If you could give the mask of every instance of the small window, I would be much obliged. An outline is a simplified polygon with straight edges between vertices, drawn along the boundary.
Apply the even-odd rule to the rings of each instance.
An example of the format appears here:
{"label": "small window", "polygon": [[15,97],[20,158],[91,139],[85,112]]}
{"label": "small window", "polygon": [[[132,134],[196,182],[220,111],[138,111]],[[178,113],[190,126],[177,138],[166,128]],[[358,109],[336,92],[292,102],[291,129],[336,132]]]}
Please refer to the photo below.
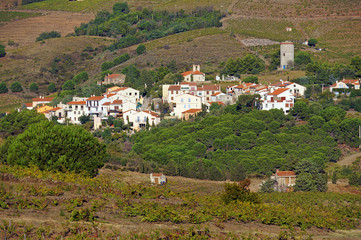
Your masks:
{"label": "small window", "polygon": [[183,102],[183,98],[181,98],[181,102]]}
{"label": "small window", "polygon": [[171,96],[171,100],[174,100],[173,96],[172,98]]}
{"label": "small window", "polygon": [[186,109],[186,105],[184,105],[184,109]]}
{"label": "small window", "polygon": [[190,108],[190,105],[188,105],[188,108]]}
{"label": "small window", "polygon": [[188,98],[188,102],[191,102],[191,98]]}

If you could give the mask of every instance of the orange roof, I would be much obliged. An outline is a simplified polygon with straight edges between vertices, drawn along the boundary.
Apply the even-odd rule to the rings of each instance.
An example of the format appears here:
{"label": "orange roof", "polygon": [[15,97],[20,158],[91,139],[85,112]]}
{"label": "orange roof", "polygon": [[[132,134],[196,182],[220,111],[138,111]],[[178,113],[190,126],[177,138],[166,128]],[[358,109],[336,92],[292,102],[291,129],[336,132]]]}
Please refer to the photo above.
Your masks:
{"label": "orange roof", "polygon": [[122,104],[122,100],[114,100],[111,104],[111,105]]}
{"label": "orange roof", "polygon": [[42,98],[34,98],[32,99],[34,103],[35,102],[41,102],[46,101],[50,102],[55,98],[51,97],[46,97]]}
{"label": "orange roof", "polygon": [[55,107],[57,108],[54,108],[48,111],[57,111],[63,108],[59,107]]}
{"label": "orange roof", "polygon": [[86,103],[86,101],[72,101],[67,103],[69,105],[85,105]]}
{"label": "orange roof", "polygon": [[278,176],[285,176],[283,177],[288,176],[295,176],[296,174],[292,171],[277,171],[276,174]]}
{"label": "orange roof", "polygon": [[145,112],[149,114],[150,114],[155,117],[159,117],[159,115],[155,112],[151,111],[147,111],[146,110],[142,111]]}
{"label": "orange roof", "polygon": [[108,98],[116,95],[117,94],[108,94],[107,96]]}
{"label": "orange roof", "polygon": [[128,87],[122,87],[120,88],[119,88],[115,90],[114,90],[110,92],[115,92],[122,91],[128,89]]}
{"label": "orange roof", "polygon": [[219,86],[217,85],[204,85],[202,86],[205,91],[214,90],[219,90]]}
{"label": "orange roof", "polygon": [[33,103],[25,103],[25,106],[28,107],[32,107],[33,105]]}
{"label": "orange roof", "polygon": [[182,88],[178,85],[175,85],[171,86],[167,89],[172,91],[176,90],[180,90]]}
{"label": "orange roof", "polygon": [[202,109],[190,109],[188,110],[181,113],[197,113],[202,111]]}
{"label": "orange roof", "polygon": [[215,103],[219,105],[226,105],[222,102],[218,101],[216,102],[207,102],[210,104]]}
{"label": "orange roof", "polygon": [[197,86],[197,83],[193,82],[182,82],[179,84],[184,85]]}
{"label": "orange roof", "polygon": [[108,78],[116,78],[121,76],[123,74],[112,74],[104,77]]}
{"label": "orange roof", "polygon": [[159,177],[163,175],[163,173],[152,173],[152,176],[157,177]]}
{"label": "orange roof", "polygon": [[87,101],[92,100],[97,100],[98,101],[103,99],[105,97],[103,96],[94,96],[89,98],[88,97]]}
{"label": "orange roof", "polygon": [[112,103],[110,102],[106,102],[101,105],[105,106],[110,105]]}
{"label": "orange roof", "polygon": [[289,91],[289,89],[285,88],[278,88],[280,89],[276,89],[274,92],[267,94],[270,95],[278,95],[286,91]]}
{"label": "orange roof", "polygon": [[187,76],[191,74],[196,75],[203,75],[205,74],[199,71],[186,71],[188,72],[181,73],[183,77]]}
{"label": "orange roof", "polygon": [[282,42],[279,44],[292,44],[293,45],[295,43],[291,42]]}
{"label": "orange roof", "polygon": [[212,96],[216,96],[220,94],[221,94],[221,92],[217,92],[217,93],[212,94]]}

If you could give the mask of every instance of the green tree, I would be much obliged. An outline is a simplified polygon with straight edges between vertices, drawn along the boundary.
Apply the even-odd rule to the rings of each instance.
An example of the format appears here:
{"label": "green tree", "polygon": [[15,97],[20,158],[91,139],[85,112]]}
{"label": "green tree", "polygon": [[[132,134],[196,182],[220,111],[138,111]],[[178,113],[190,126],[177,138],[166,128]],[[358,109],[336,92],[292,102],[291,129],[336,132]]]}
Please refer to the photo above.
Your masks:
{"label": "green tree", "polygon": [[258,77],[256,76],[250,76],[245,78],[241,81],[244,83],[258,83]]}
{"label": "green tree", "polygon": [[29,89],[30,91],[35,92],[38,90],[38,85],[35,83],[31,83]]}
{"label": "green tree", "polygon": [[140,55],[144,53],[145,53],[146,49],[146,46],[143,44],[141,44],[137,47],[136,52],[139,56]]}
{"label": "green tree", "polygon": [[73,80],[67,80],[62,86],[62,90],[72,90],[74,89],[74,85],[75,85]]}
{"label": "green tree", "polygon": [[0,94],[3,93],[7,93],[8,91],[8,90],[7,86],[5,82],[1,82],[3,83],[0,83]]}
{"label": "green tree", "polygon": [[115,3],[113,6],[113,14],[116,14],[129,13],[129,8],[127,2],[123,2],[119,3]]}
{"label": "green tree", "polygon": [[291,109],[290,114],[298,119],[303,119],[308,118],[309,114],[309,112],[308,107],[306,103],[302,101],[297,101],[296,103],[295,101],[294,107]]}
{"label": "green tree", "polygon": [[52,93],[56,91],[56,85],[54,83],[50,83],[48,86],[48,90],[51,94]]}
{"label": "green tree", "polygon": [[41,169],[46,169],[60,171],[64,172],[69,171],[73,171],[77,173],[83,172],[91,176],[95,176],[98,169],[104,165],[103,161],[106,156],[106,152],[105,145],[101,143],[82,127],[78,126],[70,126],[54,125],[52,122],[46,121],[31,125],[10,144],[8,150],[7,163],[13,165],[19,165],[26,166],[33,165],[37,166]]}
{"label": "green tree", "polygon": [[12,91],[13,92],[22,92],[23,90],[21,85],[19,81],[18,83],[17,81],[13,83],[12,83],[10,87],[10,88]]}
{"label": "green tree", "polygon": [[255,203],[260,203],[260,201],[259,197],[257,193],[252,193],[249,188],[251,182],[248,178],[238,183],[228,184],[227,182],[225,185],[225,191],[222,195],[222,200],[227,204],[234,201],[248,202]]}
{"label": "green tree", "polygon": [[87,80],[88,80],[89,77],[87,72],[84,71],[74,76],[73,79],[74,83],[77,84],[84,82]]}
{"label": "green tree", "polygon": [[310,173],[306,172],[302,172],[301,174],[297,175],[296,182],[294,189],[296,191],[312,191],[316,190],[315,182],[312,175]]}
{"label": "green tree", "polygon": [[246,177],[247,176],[245,168],[240,164],[236,164],[230,171],[230,180],[233,181],[243,181]]}
{"label": "green tree", "polygon": [[54,31],[50,31],[52,32],[45,32],[41,33],[37,39],[36,38],[36,42],[41,41],[52,38],[60,38],[61,36],[60,32]]}
{"label": "green tree", "polygon": [[7,56],[6,55],[5,45],[4,47],[4,45],[0,45],[0,58],[3,57]]}
{"label": "green tree", "polygon": [[356,56],[351,59],[351,65],[350,63],[351,68],[353,68],[355,70],[355,74],[357,77],[361,77],[361,58],[360,56]]}
{"label": "green tree", "polygon": [[84,124],[91,121],[91,119],[89,115],[83,115],[79,117],[79,120],[81,124]]}
{"label": "green tree", "polygon": [[102,63],[101,68],[102,71],[105,71],[113,67],[114,65],[114,63],[110,61],[108,62],[106,62]]}
{"label": "green tree", "polygon": [[271,179],[269,179],[265,181],[261,184],[260,192],[265,193],[269,193],[274,192],[274,188],[275,180]]}
{"label": "green tree", "polygon": [[309,46],[313,46],[313,47],[318,43],[317,39],[312,38],[308,40],[308,44]]}
{"label": "green tree", "polygon": [[37,123],[42,121],[46,121],[45,115],[37,113],[36,110],[24,110],[19,112],[17,111],[10,113],[0,120],[0,134],[4,136],[15,135],[22,133],[26,128],[32,124]]}
{"label": "green tree", "polygon": [[164,169],[164,173],[167,175],[172,176],[177,176],[178,174],[178,172],[176,164],[173,160],[172,160],[168,162]]}

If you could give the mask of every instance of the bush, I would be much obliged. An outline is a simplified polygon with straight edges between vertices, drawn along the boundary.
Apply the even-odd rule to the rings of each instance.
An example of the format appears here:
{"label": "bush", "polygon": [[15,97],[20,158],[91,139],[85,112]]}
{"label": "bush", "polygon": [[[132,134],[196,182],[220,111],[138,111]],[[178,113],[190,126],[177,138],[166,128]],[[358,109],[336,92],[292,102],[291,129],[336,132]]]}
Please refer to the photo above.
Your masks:
{"label": "bush", "polygon": [[144,53],[145,53],[146,49],[146,48],[144,44],[141,44],[137,47],[136,52],[139,56],[140,55]]}
{"label": "bush", "polygon": [[10,88],[12,91],[13,92],[19,92],[23,91],[21,84],[19,82],[15,82],[11,84]]}
{"label": "bush", "polygon": [[38,89],[38,85],[35,83],[31,83],[29,89],[31,92],[36,92]]}
{"label": "bush", "polygon": [[259,194],[250,192],[249,187],[250,183],[251,183],[250,179],[246,178],[244,181],[240,181],[239,183],[228,184],[227,182],[225,185],[225,191],[222,196],[222,200],[227,204],[234,201],[248,202],[255,203],[260,203],[260,200],[258,195]]}
{"label": "bush", "polygon": [[82,72],[74,76],[73,81],[76,85],[77,84],[84,82],[89,79],[88,73],[84,71],[85,72]]}
{"label": "bush", "polygon": [[41,33],[37,39],[36,38],[36,42],[41,41],[48,39],[55,38],[60,38],[61,36],[60,32],[54,31],[50,31],[52,32],[45,32]]}
{"label": "bush", "polygon": [[72,90],[74,89],[74,85],[75,85],[73,80],[69,80],[65,82],[62,86],[62,90]]}
{"label": "bush", "polygon": [[101,66],[101,70],[104,71],[105,71],[113,67],[114,66],[113,62],[109,62],[111,61],[107,62],[104,62]]}
{"label": "bush", "polygon": [[0,57],[4,57],[6,55],[5,46],[1,45],[0,46]]}
{"label": "bush", "polygon": [[48,87],[48,91],[51,93],[55,92],[56,90],[56,85],[54,83],[50,83]]}
{"label": "bush", "polygon": [[258,83],[258,77],[256,76],[248,76],[250,77],[246,77],[246,78],[242,80],[242,82],[247,83]]}
{"label": "bush", "polygon": [[0,94],[3,93],[7,93],[8,91],[8,89],[5,82],[1,82],[3,83],[0,83]]}
{"label": "bush", "polygon": [[314,46],[319,42],[317,40],[312,38],[313,39],[309,39],[308,41],[308,45],[310,46]]}

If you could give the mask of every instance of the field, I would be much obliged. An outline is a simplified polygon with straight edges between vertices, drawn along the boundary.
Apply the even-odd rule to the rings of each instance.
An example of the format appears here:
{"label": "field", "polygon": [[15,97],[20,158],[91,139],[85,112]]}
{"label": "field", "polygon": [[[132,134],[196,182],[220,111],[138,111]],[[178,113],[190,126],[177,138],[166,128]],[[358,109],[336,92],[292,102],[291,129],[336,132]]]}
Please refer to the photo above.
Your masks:
{"label": "field", "polygon": [[2,94],[0,94],[0,112],[9,112],[21,107],[21,104],[24,100],[16,95],[4,93]]}
{"label": "field", "polygon": [[0,11],[0,26],[1,26],[7,22],[13,21],[15,20],[19,20],[21,19],[34,17],[40,15],[39,13],[35,13],[19,12],[12,12]]}
{"label": "field", "polygon": [[[33,168],[22,168],[0,165],[0,215],[2,227],[8,227],[7,236],[15,238],[26,236],[30,238],[53,238],[81,236],[88,239],[105,238],[120,238],[145,239],[168,236],[177,237],[195,234],[198,240],[202,235],[206,239],[210,238],[215,239],[236,239],[241,236],[249,236],[253,239],[276,238],[283,234],[289,236],[300,237],[304,239],[312,235],[314,239],[358,239],[361,235],[360,230],[350,230],[359,227],[361,198],[358,194],[336,193],[277,193],[260,195],[261,204],[237,203],[224,204],[220,196],[223,191],[223,182],[189,179],[178,177],[169,177],[166,187],[149,185],[149,175],[108,169],[102,169],[97,177],[92,179],[78,175],[46,172]],[[251,189],[255,189],[261,180],[256,180]],[[4,230],[1,230],[0,237],[4,238]],[[347,192],[349,187],[342,187]]]}
{"label": "field", "polygon": [[[91,20],[95,16],[92,14],[85,14],[66,12],[49,12],[36,17],[28,18],[10,22],[0,27],[0,42],[7,43],[10,39],[21,46],[19,47],[29,44],[34,43],[37,37],[43,32],[56,31],[60,32],[62,36],[66,36],[68,34],[73,32],[75,26],[79,26],[81,23],[85,23]],[[39,15],[39,13],[20,13],[28,16],[25,14]]]}
{"label": "field", "polygon": [[[38,2],[26,5],[20,7],[21,9],[38,10],[53,10],[58,11],[81,12],[91,12],[95,13],[101,10],[112,10],[113,4],[120,1],[114,0],[89,0],[79,1],[57,0],[44,0],[46,1]],[[232,3],[232,0],[218,1],[220,0],[201,0],[197,1],[187,0],[173,0],[169,1],[165,0],[157,0],[153,1],[147,0],[141,1],[131,0],[127,1],[131,8],[136,9],[145,7],[158,10],[166,10],[175,11],[183,9],[183,10],[190,11],[197,7],[213,6],[215,8],[225,12],[227,11],[227,7]]]}

